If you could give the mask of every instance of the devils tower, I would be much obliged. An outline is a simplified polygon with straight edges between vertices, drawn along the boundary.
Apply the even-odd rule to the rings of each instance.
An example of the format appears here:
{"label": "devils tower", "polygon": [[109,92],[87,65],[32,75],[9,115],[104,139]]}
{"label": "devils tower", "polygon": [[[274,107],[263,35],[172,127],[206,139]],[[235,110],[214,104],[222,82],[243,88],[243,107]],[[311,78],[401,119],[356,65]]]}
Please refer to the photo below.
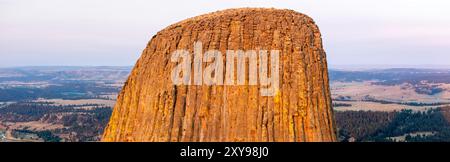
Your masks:
{"label": "devils tower", "polygon": [[[268,141],[280,142],[285,141],[299,142],[306,141],[336,141],[336,136],[330,94],[326,57],[322,44],[320,31],[311,18],[303,14],[290,10],[255,8],[244,8],[219,11],[187,19],[167,27],[156,34],[150,41],[137,62],[119,95],[109,123],[104,132],[102,140],[107,141],[255,141],[263,142]],[[237,81],[237,76],[231,82],[240,84],[205,84],[202,75],[194,74],[200,69],[205,69],[210,63],[201,59],[200,63],[193,61],[187,64],[191,74],[184,84],[174,84],[172,74],[179,62],[173,60],[173,54],[178,50],[186,51],[189,60],[196,60],[194,53],[198,52],[195,45],[201,42],[200,51],[216,51],[215,62],[224,67],[222,71],[217,70],[210,74],[218,76],[237,75],[231,69],[240,69],[237,65],[227,66],[227,51],[278,50],[278,58],[279,66],[274,66],[274,57],[269,57],[268,69],[263,69],[262,57],[258,57],[254,63],[249,58],[243,62],[247,66],[243,72],[245,80]],[[277,79],[273,95],[262,95],[263,83],[261,70],[267,70],[269,75]],[[253,85],[249,76],[258,78]],[[260,68],[256,71],[252,71],[251,65]]]}

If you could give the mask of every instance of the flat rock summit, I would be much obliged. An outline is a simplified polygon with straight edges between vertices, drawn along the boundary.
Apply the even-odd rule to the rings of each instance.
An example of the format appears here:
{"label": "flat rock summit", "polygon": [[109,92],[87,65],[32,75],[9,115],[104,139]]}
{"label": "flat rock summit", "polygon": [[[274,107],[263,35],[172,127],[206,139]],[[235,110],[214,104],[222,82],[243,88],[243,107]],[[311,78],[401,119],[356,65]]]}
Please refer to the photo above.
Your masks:
{"label": "flat rock summit", "polygon": [[[331,102],[326,56],[323,49],[320,31],[312,19],[306,15],[290,10],[258,8],[240,8],[214,12],[187,19],[167,27],[153,36],[134,67],[119,96],[109,123],[104,132],[102,141],[114,141],[207,142],[211,141],[228,142],[273,142],[336,141],[336,133]],[[182,59],[193,60],[184,66],[191,70],[181,76],[189,76],[184,84],[173,84],[173,73]],[[257,51],[256,55],[250,55],[242,62],[248,67],[240,68],[237,63],[229,64],[228,60],[234,60],[226,51],[243,51],[243,53],[236,52],[238,57],[247,51]],[[217,68],[212,74],[214,84],[205,84],[208,72],[208,66]],[[174,54],[178,50],[183,50],[190,55],[174,62]],[[260,50],[267,50],[269,55],[266,69]],[[276,86],[268,95],[261,95],[265,86]],[[264,71],[268,73],[268,77],[275,78],[270,85],[265,85]],[[200,50],[195,48],[201,41],[200,51],[205,54],[201,60],[194,54]],[[246,77],[240,81],[235,73],[240,71]],[[206,51],[211,51],[212,59],[207,57]],[[234,76],[232,80],[218,79]],[[197,76],[196,72],[204,72]],[[279,52],[276,56],[274,50]],[[223,66],[223,70],[217,69]]]}

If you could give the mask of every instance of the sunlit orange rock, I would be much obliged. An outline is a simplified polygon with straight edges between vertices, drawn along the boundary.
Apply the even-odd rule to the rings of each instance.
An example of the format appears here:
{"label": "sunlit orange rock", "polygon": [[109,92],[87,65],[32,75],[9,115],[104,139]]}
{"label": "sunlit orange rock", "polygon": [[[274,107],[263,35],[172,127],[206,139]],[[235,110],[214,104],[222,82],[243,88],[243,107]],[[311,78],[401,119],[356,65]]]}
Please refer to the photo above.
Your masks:
{"label": "sunlit orange rock", "polygon": [[[336,135],[330,96],[326,57],[322,44],[321,35],[318,28],[309,16],[290,10],[251,8],[241,9],[232,9],[210,13],[185,20],[172,25],[157,33],[150,41],[137,62],[119,96],[109,123],[104,132],[102,141],[336,141]],[[274,96],[261,96],[260,91],[260,86],[248,85],[183,85],[175,86],[171,81],[171,71],[176,65],[171,59],[171,54],[178,49],[185,49],[193,53],[194,42],[203,42],[203,51],[212,50],[219,50],[225,59],[226,50],[248,50],[263,49],[280,51],[279,82],[279,88]]]}

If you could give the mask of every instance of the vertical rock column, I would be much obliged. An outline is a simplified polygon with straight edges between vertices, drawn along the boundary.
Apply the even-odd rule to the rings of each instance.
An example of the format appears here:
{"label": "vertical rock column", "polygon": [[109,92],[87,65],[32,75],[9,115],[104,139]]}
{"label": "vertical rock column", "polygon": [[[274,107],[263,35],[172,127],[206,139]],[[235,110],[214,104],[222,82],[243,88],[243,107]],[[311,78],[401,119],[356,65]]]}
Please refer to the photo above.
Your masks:
{"label": "vertical rock column", "polygon": [[[321,35],[313,20],[307,16],[291,10],[266,9],[258,8],[242,8],[215,12],[188,19],[172,25],[157,33],[148,44],[133,69],[118,98],[109,123],[104,132],[102,141],[260,141],[291,142],[310,141],[336,141],[336,136],[329,87],[326,56],[322,46]],[[274,50],[279,50],[279,88],[274,96],[262,96],[260,82],[256,85],[173,85],[171,78],[171,72],[177,64],[171,61],[171,56],[174,51],[181,49],[189,51],[193,60],[194,42],[202,42],[202,51],[217,50],[221,52],[224,66],[226,58],[226,50],[255,50],[259,49]],[[202,63],[202,70],[206,67],[208,63]],[[223,73],[227,73],[225,67]]]}

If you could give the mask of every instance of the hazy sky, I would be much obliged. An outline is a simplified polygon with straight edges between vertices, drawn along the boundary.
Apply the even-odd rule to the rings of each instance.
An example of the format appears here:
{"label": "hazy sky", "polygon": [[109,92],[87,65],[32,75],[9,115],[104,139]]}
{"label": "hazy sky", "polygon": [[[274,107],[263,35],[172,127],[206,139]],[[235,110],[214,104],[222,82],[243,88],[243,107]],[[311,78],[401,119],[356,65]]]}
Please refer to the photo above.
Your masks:
{"label": "hazy sky", "polygon": [[334,65],[388,64],[403,65],[450,65],[450,1],[446,0],[313,0],[170,0],[155,1],[145,0],[6,0],[0,0],[0,66],[75,65],[133,65],[150,39],[156,32],[169,25],[184,19],[206,13],[223,9],[241,7],[265,7],[286,8],[307,14],[315,20],[321,31],[329,64]]}

